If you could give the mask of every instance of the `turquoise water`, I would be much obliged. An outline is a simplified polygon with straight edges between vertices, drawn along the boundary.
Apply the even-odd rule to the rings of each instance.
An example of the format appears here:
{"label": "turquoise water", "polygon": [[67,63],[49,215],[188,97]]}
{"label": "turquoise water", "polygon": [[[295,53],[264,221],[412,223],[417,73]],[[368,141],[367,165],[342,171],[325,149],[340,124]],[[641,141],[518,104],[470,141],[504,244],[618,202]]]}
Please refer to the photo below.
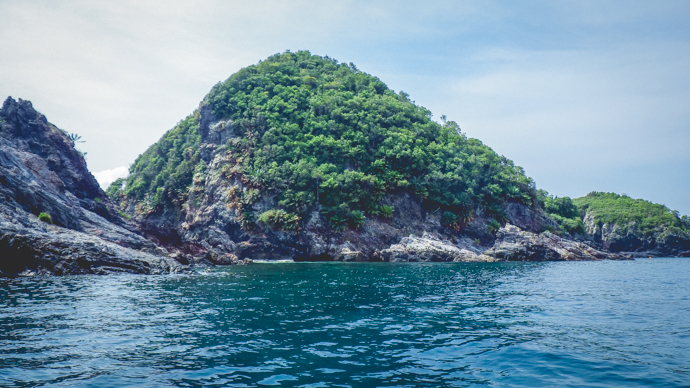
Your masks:
{"label": "turquoise water", "polygon": [[197,275],[149,276],[83,276],[0,280],[0,386],[176,387],[249,387],[272,386],[325,387],[424,387],[453,386],[548,387],[690,387],[690,259],[640,259],[631,261],[525,263],[409,264],[373,263],[289,263],[228,267]]}

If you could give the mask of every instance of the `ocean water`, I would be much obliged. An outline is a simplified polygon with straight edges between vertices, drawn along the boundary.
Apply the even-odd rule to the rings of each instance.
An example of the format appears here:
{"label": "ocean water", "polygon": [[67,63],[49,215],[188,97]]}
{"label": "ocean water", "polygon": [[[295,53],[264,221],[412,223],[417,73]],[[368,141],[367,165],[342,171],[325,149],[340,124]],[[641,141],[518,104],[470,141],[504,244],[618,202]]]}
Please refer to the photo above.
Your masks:
{"label": "ocean water", "polygon": [[632,261],[517,263],[269,263],[221,268],[193,275],[149,276],[75,276],[46,278],[0,279],[0,387],[125,387],[260,387],[264,386],[317,387],[455,387],[474,386],[527,387],[690,387],[690,259],[640,259]]}

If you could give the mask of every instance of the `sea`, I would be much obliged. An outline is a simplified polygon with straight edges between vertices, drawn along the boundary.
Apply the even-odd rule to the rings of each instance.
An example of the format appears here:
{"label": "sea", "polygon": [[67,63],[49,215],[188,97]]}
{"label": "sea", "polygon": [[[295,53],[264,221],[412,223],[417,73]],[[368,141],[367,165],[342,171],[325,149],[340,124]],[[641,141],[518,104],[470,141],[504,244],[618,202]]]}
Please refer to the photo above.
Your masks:
{"label": "sea", "polygon": [[265,263],[217,268],[188,275],[143,276],[133,275],[45,277],[0,279],[0,387],[505,387],[690,387],[690,258],[657,258],[626,261],[564,262],[447,263]]}

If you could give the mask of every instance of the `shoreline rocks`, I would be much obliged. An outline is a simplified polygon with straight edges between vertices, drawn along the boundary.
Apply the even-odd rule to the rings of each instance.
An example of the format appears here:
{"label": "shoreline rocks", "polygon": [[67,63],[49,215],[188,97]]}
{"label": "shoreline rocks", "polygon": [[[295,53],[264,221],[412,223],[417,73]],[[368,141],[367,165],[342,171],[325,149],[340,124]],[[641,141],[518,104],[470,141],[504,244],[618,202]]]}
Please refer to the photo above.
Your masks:
{"label": "shoreline rocks", "polygon": [[429,262],[486,262],[509,261],[570,261],[601,260],[605,259],[618,260],[630,259],[630,256],[604,252],[593,248],[586,244],[563,238],[548,232],[538,234],[526,231],[507,223],[497,232],[495,244],[490,248],[477,253],[477,247],[472,248],[462,244],[460,245],[434,238],[426,233],[421,237],[410,236],[403,238],[399,244],[395,244],[376,253],[375,256],[383,261],[400,262],[424,261]]}

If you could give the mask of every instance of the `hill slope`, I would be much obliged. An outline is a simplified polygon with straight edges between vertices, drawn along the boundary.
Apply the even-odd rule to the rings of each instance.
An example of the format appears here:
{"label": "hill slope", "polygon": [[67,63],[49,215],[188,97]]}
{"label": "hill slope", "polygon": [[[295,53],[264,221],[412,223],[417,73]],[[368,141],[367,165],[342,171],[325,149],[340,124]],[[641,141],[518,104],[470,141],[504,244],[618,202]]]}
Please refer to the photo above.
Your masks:
{"label": "hill slope", "polygon": [[434,122],[429,111],[412,103],[406,94],[391,91],[380,80],[349,65],[305,52],[286,52],[245,68],[213,88],[196,110],[138,158],[130,169],[130,176],[113,184],[108,191],[124,211],[141,220],[146,235],[158,242],[190,253],[210,251],[219,263],[236,258],[290,258],[306,260],[364,260],[381,259],[380,253],[410,234],[432,236],[479,253],[494,242],[497,232],[506,221],[533,232],[556,228],[556,224],[541,211],[541,201],[533,183],[518,166],[475,139],[467,138],[454,121]]}
{"label": "hill slope", "polygon": [[620,195],[613,193],[592,192],[586,196],[574,199],[573,203],[578,207],[587,232],[595,241],[599,242],[608,250],[615,252],[643,252],[656,255],[670,255],[687,254],[690,249],[690,219],[670,210],[665,206],[640,199],[633,199],[625,195]]}

